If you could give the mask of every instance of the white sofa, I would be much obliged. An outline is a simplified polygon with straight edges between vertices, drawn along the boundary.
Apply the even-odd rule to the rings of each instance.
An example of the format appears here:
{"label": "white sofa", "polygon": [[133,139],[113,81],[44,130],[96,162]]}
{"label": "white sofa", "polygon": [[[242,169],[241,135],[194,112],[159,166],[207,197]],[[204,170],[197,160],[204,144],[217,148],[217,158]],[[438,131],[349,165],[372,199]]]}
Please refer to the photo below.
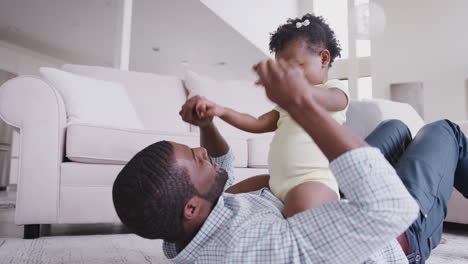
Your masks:
{"label": "white sofa", "polygon": [[[25,225],[25,237],[33,238],[39,236],[39,224],[59,224],[114,223],[119,221],[112,204],[111,193],[112,183],[124,164],[137,152],[146,146],[160,140],[174,141],[195,147],[199,145],[197,130],[180,120],[178,112],[188,96],[181,79],[177,77],[124,71],[94,66],[64,65],[63,70],[93,78],[117,82],[124,84],[134,107],[144,126],[144,130],[121,129],[87,124],[77,124],[67,125],[67,115],[63,99],[56,90],[39,77],[29,76],[21,76],[9,81],[0,87],[0,117],[6,122],[16,128],[16,135],[13,145],[13,151],[19,158],[12,166],[12,173],[18,172],[17,202],[15,224]],[[383,120],[395,118],[404,121],[415,134],[424,123],[410,105],[382,100],[369,100],[367,101],[353,101],[349,108],[347,125],[363,137],[371,131]],[[236,155],[235,170],[238,181],[254,175],[266,173],[268,147],[272,135],[254,135],[233,130],[217,121]],[[259,110],[271,107],[271,103],[261,97],[250,94],[239,94],[232,98],[232,93],[226,102],[242,100],[243,104]],[[459,216],[457,222],[468,223],[468,215],[459,215],[463,212],[456,212]]]}

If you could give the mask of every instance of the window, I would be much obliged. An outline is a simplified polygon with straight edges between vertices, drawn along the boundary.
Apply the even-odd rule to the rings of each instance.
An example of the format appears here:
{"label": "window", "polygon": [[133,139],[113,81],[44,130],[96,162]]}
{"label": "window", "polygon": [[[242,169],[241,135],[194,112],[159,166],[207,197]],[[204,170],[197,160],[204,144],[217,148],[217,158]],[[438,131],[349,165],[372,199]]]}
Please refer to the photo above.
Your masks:
{"label": "window", "polygon": [[370,19],[369,0],[354,0],[354,7],[350,11],[354,18],[356,29],[356,57],[367,57],[371,55],[370,38]]}
{"label": "window", "polygon": [[355,1],[355,5],[367,4],[371,1],[369,0],[353,0]]}
{"label": "window", "polygon": [[342,49],[341,55],[341,59],[347,59],[349,47],[348,42],[348,0],[315,0],[313,3],[313,9],[315,14],[324,17],[326,21],[330,26],[335,33],[337,38],[338,39]]}
{"label": "window", "polygon": [[356,56],[359,57],[367,57],[371,56],[371,45],[370,40],[362,40],[358,39],[357,41],[356,39]]}
{"label": "window", "polygon": [[[372,79],[370,76],[370,62],[369,58],[371,54],[370,25],[370,9],[372,4],[370,0],[312,0],[312,4],[314,14],[322,16],[334,31],[341,45],[342,51],[342,59],[344,63],[337,65],[334,70],[334,76],[346,82],[353,97],[357,97],[357,99],[372,98]],[[349,34],[353,31],[353,35]]]}
{"label": "window", "polygon": [[356,18],[356,30],[358,31],[356,43],[356,53],[357,57],[367,57],[371,55],[371,52],[369,36],[369,0],[354,0],[354,7],[348,8],[348,0],[315,0],[313,3],[314,13],[324,17],[329,25],[334,31],[341,45],[342,50],[341,59],[347,59],[349,56],[349,31],[348,16],[351,15]]}

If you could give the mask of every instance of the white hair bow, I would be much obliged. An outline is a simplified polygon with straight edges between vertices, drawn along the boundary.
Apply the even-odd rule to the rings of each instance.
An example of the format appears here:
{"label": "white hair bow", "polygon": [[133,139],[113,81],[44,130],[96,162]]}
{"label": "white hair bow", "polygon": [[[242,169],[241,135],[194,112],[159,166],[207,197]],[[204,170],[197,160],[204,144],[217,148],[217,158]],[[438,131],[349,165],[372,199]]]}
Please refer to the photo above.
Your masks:
{"label": "white hair bow", "polygon": [[301,23],[302,22],[297,22],[296,24],[296,28],[301,28],[303,26],[308,26],[310,23],[311,22],[307,19],[305,20]]}

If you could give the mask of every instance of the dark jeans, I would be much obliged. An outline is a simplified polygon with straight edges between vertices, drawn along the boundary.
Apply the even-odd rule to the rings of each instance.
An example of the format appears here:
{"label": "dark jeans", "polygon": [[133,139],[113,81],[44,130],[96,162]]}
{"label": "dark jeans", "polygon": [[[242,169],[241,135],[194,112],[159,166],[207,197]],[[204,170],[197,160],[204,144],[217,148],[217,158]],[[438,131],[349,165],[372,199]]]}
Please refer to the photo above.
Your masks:
{"label": "dark jeans", "polygon": [[438,121],[424,126],[412,141],[411,133],[403,122],[396,120],[390,120],[380,124],[366,139],[369,145],[379,148],[387,159],[392,165],[410,193],[420,205],[420,215],[405,233],[412,253],[408,257],[410,263],[425,263],[431,252],[440,242],[444,220],[447,214],[447,203],[454,187],[468,198],[468,149],[466,137],[457,125],[447,120]]}

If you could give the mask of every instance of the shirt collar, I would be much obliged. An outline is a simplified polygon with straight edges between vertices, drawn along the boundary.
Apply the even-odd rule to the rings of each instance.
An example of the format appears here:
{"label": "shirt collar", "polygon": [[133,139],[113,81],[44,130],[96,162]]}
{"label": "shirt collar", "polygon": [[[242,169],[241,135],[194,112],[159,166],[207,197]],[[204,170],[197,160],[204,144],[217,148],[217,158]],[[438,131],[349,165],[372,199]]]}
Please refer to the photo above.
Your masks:
{"label": "shirt collar", "polygon": [[229,218],[231,214],[229,210],[224,206],[224,195],[225,194],[221,195],[212,211],[205,221],[200,229],[195,236],[185,248],[181,252],[177,252],[175,244],[164,240],[163,246],[163,250],[166,256],[170,260],[175,263],[193,263],[197,258],[199,251],[199,247],[202,247],[222,225],[225,219]]}

